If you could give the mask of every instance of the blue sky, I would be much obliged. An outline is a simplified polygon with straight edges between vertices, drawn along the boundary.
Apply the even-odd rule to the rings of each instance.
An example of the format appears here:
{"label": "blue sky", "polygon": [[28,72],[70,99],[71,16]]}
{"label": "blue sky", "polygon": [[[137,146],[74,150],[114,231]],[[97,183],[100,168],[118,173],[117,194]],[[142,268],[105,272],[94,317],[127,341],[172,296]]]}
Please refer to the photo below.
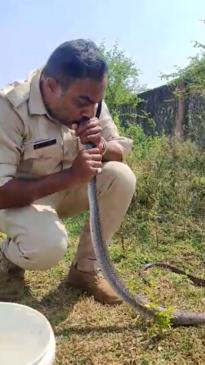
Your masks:
{"label": "blue sky", "polygon": [[0,87],[14,80],[24,79],[30,71],[43,65],[54,48],[66,40],[78,38],[89,38],[98,43],[104,41],[108,49],[117,41],[127,56],[132,58],[142,73],[140,81],[153,88],[163,83],[160,79],[160,73],[169,73],[174,71],[174,65],[185,66],[188,62],[188,57],[193,55],[197,52],[192,43],[195,40],[204,43],[205,25],[201,20],[205,18],[205,0],[110,0],[79,0],[75,1],[65,0],[0,0],[0,43],[1,47],[0,68]]}

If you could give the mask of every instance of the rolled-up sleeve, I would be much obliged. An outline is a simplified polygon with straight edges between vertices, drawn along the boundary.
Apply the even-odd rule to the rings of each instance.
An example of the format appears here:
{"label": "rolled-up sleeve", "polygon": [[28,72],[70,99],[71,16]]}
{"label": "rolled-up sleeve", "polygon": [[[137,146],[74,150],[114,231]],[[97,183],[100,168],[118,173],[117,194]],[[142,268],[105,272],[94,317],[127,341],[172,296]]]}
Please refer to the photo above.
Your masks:
{"label": "rolled-up sleeve", "polygon": [[112,118],[107,106],[105,102],[103,100],[102,104],[102,108],[100,116],[100,121],[102,128],[102,135],[105,139],[107,141],[115,141],[121,148],[123,156],[123,158],[127,156],[127,154],[131,151],[133,143],[134,142],[130,139],[119,135],[119,133],[117,127]]}
{"label": "rolled-up sleeve", "polygon": [[22,147],[23,133],[23,124],[21,120],[17,115],[10,105],[8,101],[2,97],[0,97],[0,186],[2,186],[15,177],[19,163],[20,163]]}

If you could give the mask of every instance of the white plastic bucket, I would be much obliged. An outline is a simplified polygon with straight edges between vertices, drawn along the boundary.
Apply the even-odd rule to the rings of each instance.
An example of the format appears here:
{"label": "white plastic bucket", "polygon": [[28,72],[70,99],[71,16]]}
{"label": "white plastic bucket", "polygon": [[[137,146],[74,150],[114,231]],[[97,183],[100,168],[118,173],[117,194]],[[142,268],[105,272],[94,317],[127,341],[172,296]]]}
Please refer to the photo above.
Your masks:
{"label": "white plastic bucket", "polygon": [[6,303],[0,302],[0,365],[53,365],[55,358],[55,338],[50,324],[46,318],[39,312],[29,307],[20,304],[12,303]]}

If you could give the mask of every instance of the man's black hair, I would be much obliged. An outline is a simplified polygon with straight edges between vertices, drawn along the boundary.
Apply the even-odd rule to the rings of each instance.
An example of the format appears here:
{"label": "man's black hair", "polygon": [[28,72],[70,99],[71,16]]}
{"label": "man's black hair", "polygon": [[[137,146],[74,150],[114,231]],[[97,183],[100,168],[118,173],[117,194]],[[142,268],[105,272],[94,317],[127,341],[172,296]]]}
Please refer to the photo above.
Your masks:
{"label": "man's black hair", "polygon": [[62,44],[54,50],[43,69],[42,74],[46,77],[51,77],[58,81],[64,90],[69,86],[70,83],[76,79],[83,79],[88,78],[93,79],[97,81],[101,81],[108,70],[107,64],[100,51],[97,47],[94,42],[88,40],[80,39],[69,41]]}

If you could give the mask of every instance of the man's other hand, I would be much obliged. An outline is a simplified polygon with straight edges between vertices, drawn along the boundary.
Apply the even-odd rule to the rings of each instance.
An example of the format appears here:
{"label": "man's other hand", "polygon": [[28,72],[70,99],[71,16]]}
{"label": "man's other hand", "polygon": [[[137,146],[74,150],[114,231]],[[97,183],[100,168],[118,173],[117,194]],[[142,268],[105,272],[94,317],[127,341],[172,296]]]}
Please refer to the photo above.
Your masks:
{"label": "man's other hand", "polygon": [[76,136],[79,137],[82,144],[92,143],[93,145],[97,146],[101,143],[102,129],[98,118],[95,117],[83,122],[78,125],[76,129],[75,127]]}

